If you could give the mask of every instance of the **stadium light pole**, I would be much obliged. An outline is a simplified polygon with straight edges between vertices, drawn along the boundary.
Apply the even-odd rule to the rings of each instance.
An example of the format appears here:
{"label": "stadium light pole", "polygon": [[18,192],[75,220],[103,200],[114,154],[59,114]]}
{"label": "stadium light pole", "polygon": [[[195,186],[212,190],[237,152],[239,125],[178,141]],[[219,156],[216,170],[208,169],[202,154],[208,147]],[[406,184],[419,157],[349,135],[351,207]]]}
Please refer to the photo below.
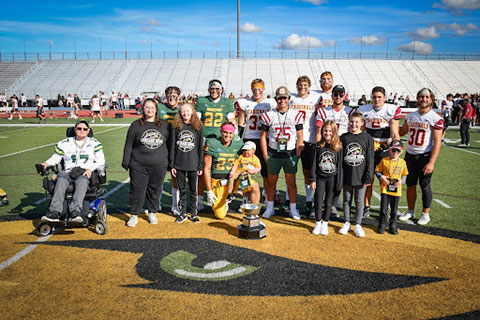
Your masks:
{"label": "stadium light pole", "polygon": [[240,0],[237,0],[237,58],[240,58]]}

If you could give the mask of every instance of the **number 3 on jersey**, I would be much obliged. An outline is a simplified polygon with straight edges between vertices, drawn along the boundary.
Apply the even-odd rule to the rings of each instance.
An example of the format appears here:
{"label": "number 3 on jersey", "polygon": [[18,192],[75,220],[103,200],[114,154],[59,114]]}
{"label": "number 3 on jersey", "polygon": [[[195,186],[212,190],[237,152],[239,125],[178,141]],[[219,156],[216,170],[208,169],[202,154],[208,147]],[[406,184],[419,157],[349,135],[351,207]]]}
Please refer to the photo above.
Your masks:
{"label": "number 3 on jersey", "polygon": [[423,146],[425,140],[426,132],[424,129],[418,128],[410,128],[409,131],[409,137],[408,144],[411,145],[420,146],[418,147]]}
{"label": "number 3 on jersey", "polygon": [[220,127],[223,122],[223,114],[221,113],[206,112],[205,115],[204,127]]}

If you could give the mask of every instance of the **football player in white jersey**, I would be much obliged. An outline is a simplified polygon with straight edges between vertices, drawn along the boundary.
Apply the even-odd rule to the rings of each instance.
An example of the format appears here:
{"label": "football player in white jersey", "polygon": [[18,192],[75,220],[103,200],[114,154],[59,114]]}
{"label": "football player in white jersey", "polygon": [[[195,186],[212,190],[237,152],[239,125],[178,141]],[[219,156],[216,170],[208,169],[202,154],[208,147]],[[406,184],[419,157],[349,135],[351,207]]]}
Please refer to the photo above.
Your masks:
{"label": "football player in white jersey", "polygon": [[103,121],[104,121],[102,116],[100,104],[100,100],[97,95],[94,95],[91,99],[90,103],[92,112],[92,121],[90,122],[94,123],[95,122],[95,118],[99,117],[103,123]]}
{"label": "football player in white jersey", "polygon": [[[320,97],[319,93],[310,90],[311,85],[311,81],[308,76],[302,76],[297,79],[296,85],[297,89],[297,94],[292,94],[289,103],[289,109],[296,110],[303,115],[304,120],[303,125],[303,133],[304,147],[301,154],[301,158],[304,178],[307,210],[307,217],[314,212],[312,202],[312,190],[309,182],[310,172],[314,159],[315,152],[314,151],[316,139],[316,114],[315,110]],[[288,205],[289,197],[287,197],[286,208]]]}
{"label": "football player in white jersey", "polygon": [[255,79],[251,82],[252,98],[240,98],[235,103],[235,108],[238,114],[239,137],[243,137],[243,142],[252,141],[255,143],[256,147],[255,155],[260,159],[261,165],[261,173],[263,180],[263,184],[265,187],[268,183],[268,172],[266,163],[261,152],[260,141],[262,130],[261,115],[273,109],[277,105],[274,99],[264,99],[265,84],[262,79]]}
{"label": "football player in white jersey", "polygon": [[320,96],[320,97],[318,105],[319,108],[322,108],[333,105],[333,100],[331,94],[332,94],[333,80],[333,76],[331,72],[327,71],[326,71],[321,74],[320,79],[320,84],[322,89],[323,90],[319,92]]}
{"label": "football player in white jersey", "polygon": [[423,210],[420,218],[417,223],[423,225],[427,224],[430,220],[430,208],[433,196],[430,185],[435,163],[441,148],[441,140],[444,123],[444,119],[432,110],[435,97],[433,93],[430,89],[424,88],[417,93],[417,111],[411,113],[406,116],[405,122],[399,131],[400,135],[405,135],[408,131],[408,138],[405,159],[409,173],[406,180],[408,210],[398,218],[403,221],[415,218],[414,209],[417,195],[416,190],[416,186],[418,181],[421,188]]}
{"label": "football player in white jersey", "polygon": [[267,164],[268,170],[267,207],[263,215],[264,218],[268,218],[274,214],[274,197],[279,174],[282,167],[284,171],[287,187],[287,191],[290,197],[290,215],[296,220],[300,220],[300,216],[296,209],[296,200],[297,192],[295,178],[297,170],[297,162],[303,148],[303,115],[296,110],[289,109],[289,103],[290,97],[288,89],[282,85],[276,91],[275,99],[277,103],[277,108],[266,113],[262,113],[262,124],[261,145],[262,155]]}
{"label": "football player in white jersey", "polygon": [[[389,156],[387,144],[393,140],[399,140],[399,121],[401,113],[401,107],[391,104],[385,103],[386,98],[385,93],[385,88],[378,86],[373,88],[371,94],[372,104],[370,104],[359,106],[358,111],[364,115],[366,131],[368,133],[373,137],[375,149],[375,167],[378,165],[383,157]],[[366,188],[365,200],[364,217],[368,217],[370,212],[370,202],[372,194],[372,187],[374,182],[373,180],[371,185]]]}

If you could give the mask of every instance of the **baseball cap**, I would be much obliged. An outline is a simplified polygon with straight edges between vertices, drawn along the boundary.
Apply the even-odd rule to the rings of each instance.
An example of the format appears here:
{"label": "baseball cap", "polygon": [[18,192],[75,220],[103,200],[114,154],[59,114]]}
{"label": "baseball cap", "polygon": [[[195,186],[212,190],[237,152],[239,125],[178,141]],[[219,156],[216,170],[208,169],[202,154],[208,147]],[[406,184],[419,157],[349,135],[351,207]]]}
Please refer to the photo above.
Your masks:
{"label": "baseball cap", "polygon": [[252,141],[248,141],[243,145],[242,150],[256,150],[256,146],[254,142]]}
{"label": "baseball cap", "polygon": [[337,85],[333,87],[332,92],[332,93],[336,92],[340,92],[345,93],[346,90],[345,89],[342,85]]}
{"label": "baseball cap", "polygon": [[285,97],[289,98],[290,95],[289,92],[288,88],[284,86],[280,86],[275,92],[275,98]]}
{"label": "baseball cap", "polygon": [[79,123],[83,123],[89,128],[90,128],[88,122],[84,119],[80,119],[76,121],[75,126],[76,127]]}
{"label": "baseball cap", "polygon": [[389,145],[389,149],[399,149],[403,151],[403,144],[401,140],[393,140]]}

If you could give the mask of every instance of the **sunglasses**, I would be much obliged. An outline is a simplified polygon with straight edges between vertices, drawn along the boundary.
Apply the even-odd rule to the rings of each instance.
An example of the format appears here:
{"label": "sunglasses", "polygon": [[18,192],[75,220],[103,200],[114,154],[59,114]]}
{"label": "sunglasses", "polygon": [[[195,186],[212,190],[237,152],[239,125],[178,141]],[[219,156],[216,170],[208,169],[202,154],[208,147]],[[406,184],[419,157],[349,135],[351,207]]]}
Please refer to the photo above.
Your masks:
{"label": "sunglasses", "polygon": [[208,89],[211,90],[219,91],[222,89],[220,88],[213,87]]}
{"label": "sunglasses", "polygon": [[333,93],[332,95],[335,97],[343,97],[344,95],[344,93]]}
{"label": "sunglasses", "polygon": [[76,130],[80,131],[84,130],[82,131],[88,131],[89,129],[90,128],[81,127],[77,127]]}
{"label": "sunglasses", "polygon": [[400,154],[401,150],[401,149],[394,148],[390,149],[393,151],[391,152],[399,152]]}
{"label": "sunglasses", "polygon": [[288,100],[288,97],[277,97],[276,100]]}

